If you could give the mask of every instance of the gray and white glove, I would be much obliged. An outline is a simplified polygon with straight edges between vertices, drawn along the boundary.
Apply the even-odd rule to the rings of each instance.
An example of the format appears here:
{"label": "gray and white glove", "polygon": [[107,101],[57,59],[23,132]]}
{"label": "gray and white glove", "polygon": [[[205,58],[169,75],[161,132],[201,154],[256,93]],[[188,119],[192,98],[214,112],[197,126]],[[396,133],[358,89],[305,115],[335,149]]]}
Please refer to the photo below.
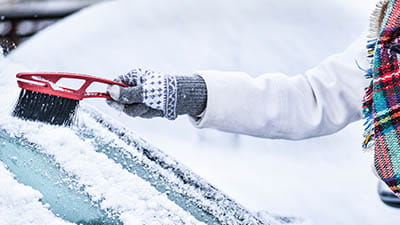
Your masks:
{"label": "gray and white glove", "polygon": [[197,75],[191,76],[177,76],[169,75],[148,70],[138,69],[134,69],[128,73],[120,76],[114,80],[128,85],[131,87],[123,87],[116,85],[109,86],[108,92],[113,100],[107,100],[107,103],[114,108],[124,112],[130,116],[135,117],[149,118],[158,117],[165,117],[173,121],[179,115],[186,114],[195,117],[201,114],[205,110],[207,99],[207,89],[203,78]]}

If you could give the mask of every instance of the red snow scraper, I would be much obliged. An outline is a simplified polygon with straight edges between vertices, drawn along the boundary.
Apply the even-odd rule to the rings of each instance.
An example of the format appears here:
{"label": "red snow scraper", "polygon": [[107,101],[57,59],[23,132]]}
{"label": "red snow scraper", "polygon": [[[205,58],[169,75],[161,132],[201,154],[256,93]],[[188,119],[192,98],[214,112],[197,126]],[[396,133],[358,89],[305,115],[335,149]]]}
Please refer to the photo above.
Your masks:
{"label": "red snow scraper", "polygon": [[[100,92],[101,91],[91,92],[86,90],[93,84],[96,83],[111,85],[119,85],[127,88],[128,85],[118,82],[92,76],[79,74],[64,73],[34,72],[32,73],[18,73],[16,76],[19,87],[22,89],[19,98],[12,114],[13,116],[32,121],[39,121],[55,125],[59,125],[70,126],[73,120],[80,100],[87,98],[111,98],[106,91]],[[75,89],[66,87],[61,84],[56,84],[63,78],[78,82],[83,82],[79,88]]]}

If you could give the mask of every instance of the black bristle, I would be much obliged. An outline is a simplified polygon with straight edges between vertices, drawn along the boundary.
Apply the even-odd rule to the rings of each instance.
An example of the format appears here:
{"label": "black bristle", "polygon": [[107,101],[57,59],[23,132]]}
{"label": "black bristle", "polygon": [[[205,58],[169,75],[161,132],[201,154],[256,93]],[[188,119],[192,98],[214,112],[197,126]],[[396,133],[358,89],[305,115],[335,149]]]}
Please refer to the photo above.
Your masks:
{"label": "black bristle", "polygon": [[19,118],[32,121],[38,121],[54,125],[70,126],[74,120],[76,111],[79,104],[79,101],[37,92],[22,89],[12,115]]}

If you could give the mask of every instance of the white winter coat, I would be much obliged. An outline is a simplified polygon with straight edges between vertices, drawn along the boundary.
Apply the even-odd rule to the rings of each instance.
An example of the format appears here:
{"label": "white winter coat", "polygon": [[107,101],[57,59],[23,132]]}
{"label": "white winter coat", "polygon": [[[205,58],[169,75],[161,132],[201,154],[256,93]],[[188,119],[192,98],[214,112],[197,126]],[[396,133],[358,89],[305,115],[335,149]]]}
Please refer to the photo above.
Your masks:
{"label": "white winter coat", "polygon": [[198,120],[192,120],[198,128],[214,128],[225,131],[245,134],[255,136],[269,138],[301,139],[331,134],[343,128],[351,122],[358,120],[362,117],[361,109],[363,92],[369,82],[363,77],[364,72],[357,67],[356,60],[362,68],[369,68],[366,56],[366,40],[363,36],[354,42],[342,53],[329,57],[316,67],[296,76],[290,76],[280,73],[270,73],[255,77],[243,72],[202,71],[197,73],[203,77],[207,85],[208,94],[207,107]]}

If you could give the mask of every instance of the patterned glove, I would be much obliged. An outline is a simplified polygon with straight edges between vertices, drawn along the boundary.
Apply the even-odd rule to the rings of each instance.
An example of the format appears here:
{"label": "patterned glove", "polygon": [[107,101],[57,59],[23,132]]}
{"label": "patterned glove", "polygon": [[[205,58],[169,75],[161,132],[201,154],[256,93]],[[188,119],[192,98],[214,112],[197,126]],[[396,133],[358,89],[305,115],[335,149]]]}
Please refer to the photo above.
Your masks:
{"label": "patterned glove", "polygon": [[206,85],[203,79],[199,75],[189,76],[174,76],[142,69],[134,69],[128,73],[120,76],[115,80],[131,86],[126,88],[117,85],[113,85],[108,88],[108,92],[113,100],[107,100],[107,103],[114,108],[124,112],[133,117],[151,118],[156,117],[165,117],[173,121],[179,115],[187,114],[193,117],[200,115],[205,110],[207,99],[207,92]]}

